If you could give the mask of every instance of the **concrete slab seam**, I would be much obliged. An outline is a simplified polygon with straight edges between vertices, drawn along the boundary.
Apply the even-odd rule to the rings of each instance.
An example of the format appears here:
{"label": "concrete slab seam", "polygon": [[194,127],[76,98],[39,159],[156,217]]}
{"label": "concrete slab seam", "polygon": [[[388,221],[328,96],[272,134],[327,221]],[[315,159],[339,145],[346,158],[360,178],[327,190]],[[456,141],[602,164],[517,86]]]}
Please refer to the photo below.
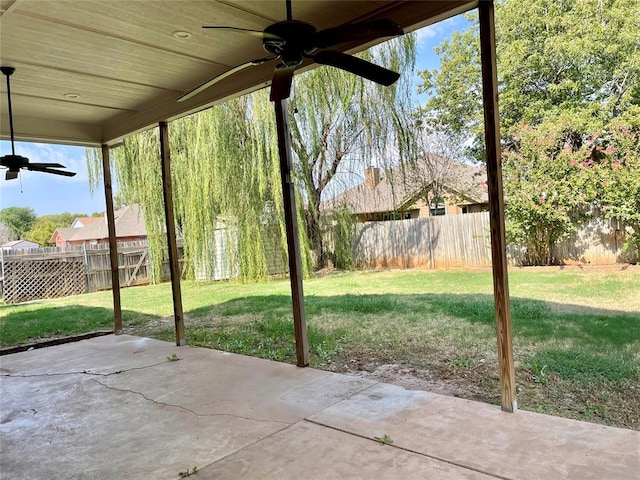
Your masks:
{"label": "concrete slab seam", "polygon": [[[514,478],[504,476],[481,469],[453,461],[437,456],[418,451],[405,447],[399,446],[395,444],[385,443],[384,446],[394,448],[428,458],[454,466],[479,473],[502,480],[517,480]],[[374,437],[369,437],[365,435],[343,429],[314,420],[308,419],[309,418],[303,420],[322,427],[327,428],[377,443],[382,443]]]}
{"label": "concrete slab seam", "polygon": [[239,449],[232,452],[208,464],[203,467],[198,469],[198,471],[202,471],[211,466],[219,462],[224,460],[229,457],[236,455],[248,448],[279,433],[292,427],[300,422],[295,422],[295,423],[287,425],[263,437],[259,438],[252,442]]}
{"label": "concrete slab seam", "polygon": [[114,387],[101,382],[95,378],[91,378],[92,381],[110,390],[126,393],[130,393],[138,395],[142,397],[146,400],[155,404],[173,408],[178,408],[199,417],[218,417],[222,416],[235,418],[258,422],[280,424],[286,425],[286,427],[293,425],[291,423],[274,420],[263,419],[251,417],[228,413],[199,413],[193,410],[178,404],[172,404],[158,401],[151,398],[144,394],[144,393],[129,389]]}

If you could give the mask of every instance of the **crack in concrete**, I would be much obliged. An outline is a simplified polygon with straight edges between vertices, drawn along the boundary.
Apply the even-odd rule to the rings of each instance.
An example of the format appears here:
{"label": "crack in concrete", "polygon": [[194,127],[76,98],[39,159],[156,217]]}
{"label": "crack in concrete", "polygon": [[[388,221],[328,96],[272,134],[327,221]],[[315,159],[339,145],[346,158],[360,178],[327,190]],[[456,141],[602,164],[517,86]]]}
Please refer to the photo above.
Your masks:
{"label": "crack in concrete", "polygon": [[141,396],[146,400],[158,405],[180,409],[199,417],[215,417],[224,416],[259,422],[280,424],[288,426],[294,425],[292,423],[273,420],[263,419],[227,413],[199,413],[187,407],[180,405],[161,402],[149,397],[143,393],[133,390],[124,388],[120,388],[109,385],[99,381],[98,379],[92,378],[91,380],[100,385],[108,389],[120,392],[131,393]]}
{"label": "crack in concrete", "polygon": [[160,362],[148,365],[119,370],[113,372],[105,373],[93,372],[85,370],[81,371],[34,374],[2,374],[0,377],[5,378],[24,378],[47,377],[73,375],[80,375],[101,376],[106,377],[132,371],[141,370],[149,368],[168,363],[173,363],[177,360],[165,360]]}

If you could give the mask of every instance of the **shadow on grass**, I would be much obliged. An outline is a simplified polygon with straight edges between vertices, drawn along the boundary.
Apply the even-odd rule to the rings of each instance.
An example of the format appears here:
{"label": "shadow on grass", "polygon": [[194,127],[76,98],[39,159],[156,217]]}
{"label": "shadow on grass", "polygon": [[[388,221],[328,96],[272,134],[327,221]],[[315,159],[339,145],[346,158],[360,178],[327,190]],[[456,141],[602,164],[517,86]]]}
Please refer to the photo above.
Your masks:
{"label": "shadow on grass", "polygon": [[[0,346],[4,347],[22,344],[44,339],[77,335],[93,331],[113,329],[113,310],[109,308],[83,306],[85,305],[72,306],[42,307],[36,304],[13,305],[0,308]],[[148,315],[129,310],[123,310],[123,323],[140,323],[155,318]]]}
{"label": "shadow on grass", "polygon": [[[640,317],[634,313],[590,308],[519,298],[511,298],[512,330],[517,343],[534,346],[532,353],[523,359],[525,368],[536,375],[556,374],[563,378],[586,382],[605,380],[620,382],[639,377],[640,371],[633,358],[635,353],[625,350],[626,346],[640,345]],[[494,301],[492,295],[436,294],[416,295],[355,295],[309,296],[305,298],[312,363],[329,359],[343,348],[358,340],[359,336],[351,334],[364,322],[369,322],[379,314],[387,322],[397,322],[400,326],[430,321],[430,317],[450,317],[452,323],[464,322],[486,326],[487,336],[493,336],[495,322]],[[201,345],[284,361],[294,361],[290,297],[283,295],[271,295],[240,298],[190,312],[192,316],[219,319],[207,329],[198,329],[191,341]],[[313,321],[323,315],[343,316],[354,325],[336,331],[323,328],[322,321]],[[239,326],[234,323],[233,317],[244,316],[254,319]]]}
{"label": "shadow on grass", "polygon": [[[619,348],[640,341],[640,315],[628,312],[599,309],[511,297],[512,328],[514,336],[533,342],[541,342],[562,338],[586,347],[590,346],[599,349]],[[355,321],[359,315],[382,315],[400,320],[404,317],[421,318],[429,322],[429,315],[445,315],[461,321],[493,327],[495,323],[494,301],[491,295],[437,294],[420,294],[416,295],[359,295],[305,296],[305,308],[309,319],[322,314],[353,315]],[[228,317],[242,315],[256,316],[263,319],[291,318],[291,298],[285,295],[245,297],[190,311],[190,317]]]}
{"label": "shadow on grass", "polygon": [[[533,346],[528,357],[523,359],[529,370],[540,375],[553,372],[564,377],[584,381],[601,378],[619,382],[639,375],[640,369],[634,361],[640,341],[640,319],[637,314],[567,305],[528,299],[511,298],[513,336],[520,344]],[[393,322],[394,335],[402,336],[410,326],[443,317],[459,328],[462,323],[486,326],[486,339],[493,336],[495,322],[493,297],[489,295],[448,294],[384,295],[357,295],[307,296],[305,300],[311,358],[314,365],[329,361],[345,347],[352,348],[359,342],[378,339],[364,338],[354,333],[364,322]],[[290,297],[286,295],[256,295],[231,300],[186,312],[187,343],[282,361],[296,362]],[[44,307],[27,305],[23,308],[0,317],[0,342],[2,346],[19,344],[41,338],[79,334],[94,330],[112,328],[112,309],[82,306]],[[129,310],[123,312],[123,323],[127,326],[140,325],[144,334],[172,342],[174,333],[172,324],[160,322],[145,330],[144,325],[161,318]],[[340,328],[328,328],[322,323],[326,316],[340,318]],[[372,350],[380,347],[370,345]]]}

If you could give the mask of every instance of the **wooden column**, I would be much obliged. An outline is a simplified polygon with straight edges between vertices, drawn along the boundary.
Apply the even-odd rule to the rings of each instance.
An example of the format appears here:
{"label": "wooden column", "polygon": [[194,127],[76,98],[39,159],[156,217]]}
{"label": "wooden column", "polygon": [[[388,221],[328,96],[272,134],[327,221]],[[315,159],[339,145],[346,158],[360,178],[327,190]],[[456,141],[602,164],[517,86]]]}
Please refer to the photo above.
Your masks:
{"label": "wooden column", "polygon": [[479,18],[485,131],[486,161],[489,202],[493,280],[498,352],[498,360],[501,396],[501,406],[503,411],[512,412],[518,410],[515,392],[515,382],[509,297],[506,249],[500,139],[495,38],[494,5],[492,0],[479,1]]}
{"label": "wooden column", "polygon": [[103,173],[106,207],[111,271],[111,280],[114,311],[114,334],[122,334],[122,317],[120,291],[119,270],[117,248],[113,200],[112,183],[110,165],[110,152],[108,144],[102,144]]}
{"label": "wooden column", "polygon": [[180,275],[176,237],[176,233],[172,192],[172,185],[170,163],[170,152],[168,126],[167,122],[160,122],[159,125],[163,191],[168,245],[170,274],[171,278],[174,315],[176,338],[176,346],[182,346],[186,344],[180,280]]}
{"label": "wooden column", "polygon": [[288,251],[289,270],[293,307],[293,312],[296,348],[297,366],[304,367],[309,366],[309,351],[308,344],[302,280],[303,276],[298,232],[295,193],[295,186],[292,180],[291,173],[292,167],[290,134],[287,113],[287,100],[275,100],[274,104],[275,108],[282,189],[283,190],[284,210]]}

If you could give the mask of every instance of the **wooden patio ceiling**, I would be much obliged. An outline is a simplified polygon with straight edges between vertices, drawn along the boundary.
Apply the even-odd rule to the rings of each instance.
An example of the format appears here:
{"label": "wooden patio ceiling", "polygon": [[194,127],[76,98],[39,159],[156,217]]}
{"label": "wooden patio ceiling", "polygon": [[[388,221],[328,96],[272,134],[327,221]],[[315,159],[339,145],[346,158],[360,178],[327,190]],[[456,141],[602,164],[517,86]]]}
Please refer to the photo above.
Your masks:
{"label": "wooden patio ceiling", "polygon": [[[203,93],[183,103],[175,102],[183,93],[234,66],[265,55],[260,40],[234,32],[203,30],[202,24],[227,25],[259,30],[286,17],[285,0],[245,1],[210,0],[0,0],[0,64],[17,68],[11,82],[16,140],[95,146],[118,143],[125,136],[205,108],[230,97],[269,85],[273,63],[247,69],[220,82]],[[477,7],[477,1],[336,1],[292,0],[293,18],[309,22],[321,29],[366,19],[391,18],[408,32]],[[5,140],[9,136],[5,84],[3,80],[0,88],[2,95],[0,133]],[[344,51],[359,51],[370,45],[345,44],[338,47]]]}

